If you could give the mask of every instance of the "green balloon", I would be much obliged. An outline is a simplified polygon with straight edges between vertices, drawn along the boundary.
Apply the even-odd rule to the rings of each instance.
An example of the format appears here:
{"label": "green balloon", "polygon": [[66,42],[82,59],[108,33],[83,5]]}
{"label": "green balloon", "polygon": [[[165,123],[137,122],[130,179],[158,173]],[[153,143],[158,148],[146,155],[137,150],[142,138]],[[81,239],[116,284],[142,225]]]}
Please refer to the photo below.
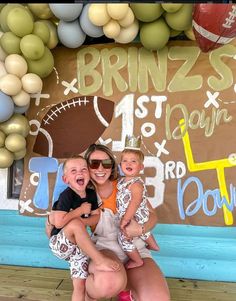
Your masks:
{"label": "green balloon", "polygon": [[31,34],[24,36],[21,40],[20,44],[20,48],[22,52],[25,57],[31,60],[37,60],[41,58],[42,58],[43,54],[44,54],[45,48],[43,41],[37,36],[33,34]]}
{"label": "green balloon", "polygon": [[189,29],[192,25],[192,14],[193,4],[184,4],[177,12],[173,13],[166,13],[165,18],[165,19],[167,23],[172,29],[182,31]]}
{"label": "green balloon", "polygon": [[50,34],[48,27],[44,22],[38,21],[34,23],[34,28],[32,33],[36,35],[40,38],[41,38],[43,42],[46,45],[47,44],[49,40]]}
{"label": "green balloon", "polygon": [[5,142],[6,135],[1,131],[0,132],[0,147],[4,146]]}
{"label": "green balloon", "polygon": [[29,13],[25,8],[17,7],[16,7],[9,12],[7,19],[7,24],[11,31],[17,35],[17,36],[22,37],[31,33],[32,33],[34,25],[32,18]]}
{"label": "green balloon", "polygon": [[140,40],[144,47],[150,50],[158,50],[163,48],[167,43],[169,39],[170,33],[169,27],[168,26],[162,18],[159,19],[153,22],[144,24],[143,25],[140,31]]}
{"label": "green balloon", "polygon": [[3,32],[6,32],[10,31],[10,30],[7,24],[7,19],[9,12],[13,9],[17,7],[24,7],[20,4],[8,4],[4,6],[1,11],[0,16],[0,20],[1,28]]}
{"label": "green balloon", "polygon": [[45,50],[44,54],[41,59],[37,60],[32,60],[28,59],[25,57],[26,60],[28,65],[28,73],[33,73],[37,74],[40,78],[44,78],[48,76],[53,70],[54,64],[54,59],[52,54],[50,50],[46,47],[45,46]]}
{"label": "green balloon", "polygon": [[162,4],[154,3],[131,3],[130,6],[137,19],[144,22],[151,22],[157,19],[161,16],[164,11],[161,5]]}
{"label": "green balloon", "polygon": [[182,3],[161,3],[161,4],[163,8],[166,12],[173,13],[179,10],[183,5]]}
{"label": "green balloon", "polygon": [[0,168],[7,168],[11,166],[14,160],[14,157],[12,153],[5,148],[0,148]]}
{"label": "green balloon", "polygon": [[28,119],[24,116],[20,114],[16,113],[11,117],[11,118],[6,121],[2,123],[0,123],[0,130],[1,130],[7,135],[14,133],[22,135],[24,137],[25,137],[29,134],[30,128]]}
{"label": "green balloon", "polygon": [[8,54],[21,54],[20,43],[21,39],[13,33],[11,32],[7,32],[3,34],[0,40],[0,43],[3,50]]}

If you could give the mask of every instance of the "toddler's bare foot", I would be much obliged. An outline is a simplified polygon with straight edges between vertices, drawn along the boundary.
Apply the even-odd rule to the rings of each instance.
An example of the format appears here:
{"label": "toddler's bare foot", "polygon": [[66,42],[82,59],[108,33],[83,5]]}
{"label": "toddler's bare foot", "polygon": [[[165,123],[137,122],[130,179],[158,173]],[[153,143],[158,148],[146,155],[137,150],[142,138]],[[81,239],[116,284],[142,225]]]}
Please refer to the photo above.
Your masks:
{"label": "toddler's bare foot", "polygon": [[160,249],[159,245],[157,244],[150,244],[152,245],[147,245],[147,248],[150,250],[159,251]]}
{"label": "toddler's bare foot", "polygon": [[103,259],[102,260],[98,262],[94,262],[95,266],[95,270],[96,269],[100,271],[119,271],[121,267],[119,263],[116,261],[107,257],[103,257]]}
{"label": "toddler's bare foot", "polygon": [[143,265],[143,261],[142,259],[138,261],[129,260],[125,265],[126,268],[129,269],[141,266]]}

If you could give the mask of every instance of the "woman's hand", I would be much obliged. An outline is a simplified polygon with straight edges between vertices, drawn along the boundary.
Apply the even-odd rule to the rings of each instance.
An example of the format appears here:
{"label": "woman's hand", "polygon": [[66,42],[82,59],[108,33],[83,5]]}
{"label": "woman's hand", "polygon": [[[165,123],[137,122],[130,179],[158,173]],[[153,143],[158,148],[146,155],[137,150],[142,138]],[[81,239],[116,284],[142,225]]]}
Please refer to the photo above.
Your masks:
{"label": "woman's hand", "polygon": [[143,228],[142,225],[138,224],[133,218],[128,225],[123,229],[123,231],[128,238],[131,238],[140,236],[142,233]]}

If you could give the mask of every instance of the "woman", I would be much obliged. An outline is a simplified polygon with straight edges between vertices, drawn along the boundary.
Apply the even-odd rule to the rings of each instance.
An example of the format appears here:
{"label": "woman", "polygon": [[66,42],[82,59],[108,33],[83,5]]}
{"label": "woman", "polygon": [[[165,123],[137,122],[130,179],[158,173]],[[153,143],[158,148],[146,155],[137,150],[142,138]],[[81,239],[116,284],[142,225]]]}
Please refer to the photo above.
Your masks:
{"label": "woman", "polygon": [[[93,263],[90,263],[89,270],[91,274],[86,282],[86,288],[88,296],[87,300],[95,300],[100,298],[116,296],[117,291],[123,290],[127,278],[128,279],[127,288],[128,292],[122,292],[119,296],[119,300],[133,300],[128,296],[131,289],[134,300],[141,301],[153,300],[158,301],[169,301],[170,297],[168,287],[165,279],[161,271],[152,258],[141,239],[135,238],[135,243],[144,262],[142,266],[126,270],[122,269],[118,272],[98,272],[93,269]],[[93,144],[88,149],[85,154],[85,158],[88,163],[91,178],[96,187],[96,190],[102,202],[102,209],[100,220],[93,234],[93,238],[98,249],[103,250],[102,252],[113,259],[124,262],[127,258],[119,245],[117,239],[118,228],[119,226],[116,217],[116,200],[117,168],[114,157],[110,149],[103,145]],[[133,221],[126,228],[126,235],[129,237],[135,237],[152,229],[155,225],[157,221],[156,214],[149,204],[151,214],[148,222],[143,226]]]}

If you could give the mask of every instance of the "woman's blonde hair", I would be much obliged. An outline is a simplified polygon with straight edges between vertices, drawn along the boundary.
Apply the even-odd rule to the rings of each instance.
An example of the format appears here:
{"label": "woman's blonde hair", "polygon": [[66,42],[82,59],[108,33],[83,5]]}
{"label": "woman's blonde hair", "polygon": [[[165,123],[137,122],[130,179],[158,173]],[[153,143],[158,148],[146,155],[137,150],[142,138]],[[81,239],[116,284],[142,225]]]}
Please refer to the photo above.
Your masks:
{"label": "woman's blonde hair", "polygon": [[100,144],[91,144],[86,151],[84,155],[84,157],[86,160],[88,164],[90,159],[91,154],[98,150],[99,151],[101,151],[107,154],[112,161],[113,162],[111,174],[109,178],[110,181],[116,180],[118,176],[117,169],[117,164],[114,156],[112,152],[107,146]]}

